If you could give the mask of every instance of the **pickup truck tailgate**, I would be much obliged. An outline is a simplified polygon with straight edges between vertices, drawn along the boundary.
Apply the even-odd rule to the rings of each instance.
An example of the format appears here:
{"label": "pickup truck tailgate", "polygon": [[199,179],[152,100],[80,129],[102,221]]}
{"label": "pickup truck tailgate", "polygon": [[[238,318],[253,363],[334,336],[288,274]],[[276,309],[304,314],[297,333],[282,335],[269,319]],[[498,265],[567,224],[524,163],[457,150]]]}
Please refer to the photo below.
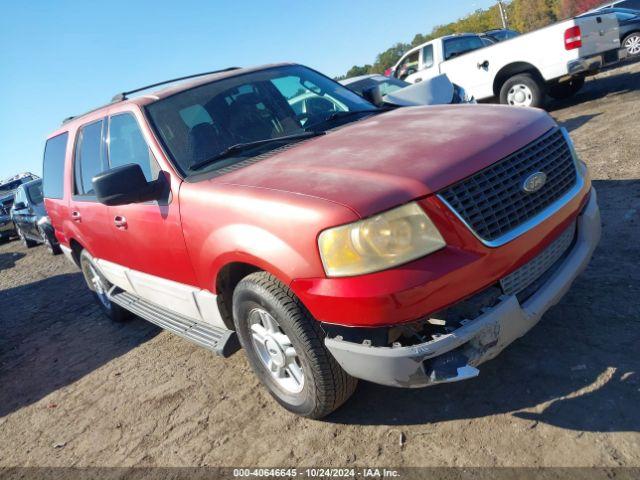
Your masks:
{"label": "pickup truck tailgate", "polygon": [[601,15],[591,15],[575,18],[576,25],[579,26],[581,31],[582,45],[579,49],[579,56],[583,57],[605,52],[620,47],[619,29],[619,25],[615,14],[603,14]]}

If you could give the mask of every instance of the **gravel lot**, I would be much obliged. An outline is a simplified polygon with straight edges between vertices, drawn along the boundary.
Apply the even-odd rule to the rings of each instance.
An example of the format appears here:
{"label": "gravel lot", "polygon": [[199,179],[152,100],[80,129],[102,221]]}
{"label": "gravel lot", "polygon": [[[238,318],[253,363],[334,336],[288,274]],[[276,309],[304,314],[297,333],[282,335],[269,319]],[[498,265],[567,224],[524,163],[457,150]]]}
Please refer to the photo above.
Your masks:
{"label": "gravel lot", "polygon": [[0,245],[0,466],[566,466],[640,466],[640,161],[638,157],[640,110],[640,62],[598,75],[575,99],[553,105],[552,114],[571,131],[583,160],[589,164],[599,196],[604,226],[603,239],[590,266],[562,302],[551,310],[537,327],[481,369],[481,375],[475,380],[419,390],[396,390],[362,382],[354,397],[345,407],[323,421],[309,421],[280,409],[254,378],[242,351],[225,361],[139,319],[119,326],[102,318],[78,271],[61,256],[51,258],[42,246],[27,250],[16,241]]}

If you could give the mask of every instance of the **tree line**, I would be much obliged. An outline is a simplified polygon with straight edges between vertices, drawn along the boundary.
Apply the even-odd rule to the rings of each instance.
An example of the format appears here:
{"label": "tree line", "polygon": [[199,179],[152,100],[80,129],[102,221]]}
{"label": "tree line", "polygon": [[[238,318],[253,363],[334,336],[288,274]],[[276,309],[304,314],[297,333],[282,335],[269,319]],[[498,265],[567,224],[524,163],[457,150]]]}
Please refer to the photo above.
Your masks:
{"label": "tree line", "polygon": [[[486,9],[479,9],[463,18],[445,25],[437,25],[427,34],[417,33],[410,43],[399,42],[377,55],[374,63],[351,67],[342,78],[373,73],[382,73],[388,68],[394,65],[405,52],[414,47],[438,37],[455,33],[480,32],[503,27],[499,8],[497,4]],[[525,33],[573,16],[600,5],[603,0],[513,0],[504,3],[509,28]]]}

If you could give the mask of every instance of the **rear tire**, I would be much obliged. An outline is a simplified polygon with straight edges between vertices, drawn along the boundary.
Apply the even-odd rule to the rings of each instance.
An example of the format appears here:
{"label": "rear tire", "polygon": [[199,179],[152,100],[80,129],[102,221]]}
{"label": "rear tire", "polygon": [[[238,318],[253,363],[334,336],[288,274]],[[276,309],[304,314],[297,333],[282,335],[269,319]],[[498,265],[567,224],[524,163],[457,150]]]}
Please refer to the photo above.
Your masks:
{"label": "rear tire", "polygon": [[346,373],[333,358],[324,345],[324,335],[320,326],[290,289],[266,272],[256,272],[244,278],[235,288],[233,296],[233,316],[238,336],[253,370],[278,403],[288,410],[301,416],[318,419],[324,417],[338,408],[353,394],[358,381]]}
{"label": "rear tire", "polygon": [[640,32],[633,32],[624,38],[622,42],[622,46],[626,49],[629,56],[632,57],[636,57],[640,55]]}
{"label": "rear tire", "polygon": [[500,103],[513,106],[532,107],[540,108],[544,105],[545,97],[545,91],[544,84],[538,76],[530,73],[522,73],[514,76],[505,81],[500,90]]}
{"label": "rear tire", "polygon": [[582,89],[585,83],[585,77],[578,77],[565,82],[552,84],[548,86],[548,92],[549,96],[555,99],[560,100],[572,97],[574,95],[580,90]]}
{"label": "rear tire", "polygon": [[53,255],[58,255],[62,253],[60,245],[52,240],[42,228],[37,228],[41,236],[43,243],[49,252]]}
{"label": "rear tire", "polygon": [[92,256],[86,250],[82,250],[80,257],[80,266],[88,287],[92,292],[105,315],[111,320],[115,322],[123,322],[131,318],[134,314],[114,303],[108,298],[107,293],[112,286],[104,276],[99,271]]}

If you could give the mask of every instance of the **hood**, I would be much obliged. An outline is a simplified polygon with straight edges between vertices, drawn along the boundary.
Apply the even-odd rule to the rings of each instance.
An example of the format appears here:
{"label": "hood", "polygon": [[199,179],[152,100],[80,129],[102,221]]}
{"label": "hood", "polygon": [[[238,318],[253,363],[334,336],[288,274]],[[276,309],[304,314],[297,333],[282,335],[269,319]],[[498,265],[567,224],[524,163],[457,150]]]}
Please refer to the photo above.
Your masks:
{"label": "hood", "polygon": [[454,86],[445,74],[442,74],[437,76],[406,87],[385,95],[382,99],[388,103],[400,106],[416,106],[446,104],[452,103],[454,92]]}
{"label": "hood", "polygon": [[552,118],[543,110],[489,105],[448,105],[402,108],[373,116],[304,142],[251,165],[218,177],[210,181],[278,190],[320,198],[349,207],[362,217],[366,217],[420,197],[434,193],[494,163],[528,144],[556,125]]}

